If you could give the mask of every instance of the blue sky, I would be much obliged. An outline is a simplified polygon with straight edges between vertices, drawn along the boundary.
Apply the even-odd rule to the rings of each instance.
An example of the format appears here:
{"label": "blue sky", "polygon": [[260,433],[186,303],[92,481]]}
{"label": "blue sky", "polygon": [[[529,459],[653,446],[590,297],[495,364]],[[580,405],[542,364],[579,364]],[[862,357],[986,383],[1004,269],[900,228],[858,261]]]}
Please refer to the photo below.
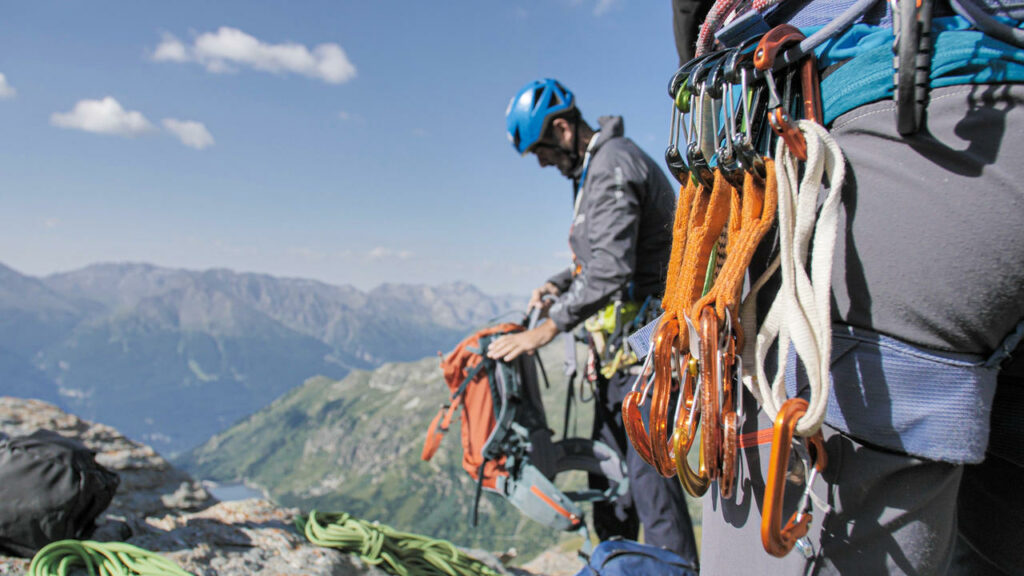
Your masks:
{"label": "blue sky", "polygon": [[573,92],[592,125],[600,114],[623,114],[627,134],[659,161],[668,139],[670,105],[664,88],[676,65],[668,0],[413,1],[364,0],[320,2],[7,2],[0,18],[0,262],[32,276],[70,270],[96,262],[131,261],[191,269],[222,268],[320,280],[368,288],[383,282],[438,283],[462,279],[493,293],[524,293],[567,264],[571,189],[557,171],[516,155],[504,134],[504,108],[518,87],[537,77],[559,77]]}

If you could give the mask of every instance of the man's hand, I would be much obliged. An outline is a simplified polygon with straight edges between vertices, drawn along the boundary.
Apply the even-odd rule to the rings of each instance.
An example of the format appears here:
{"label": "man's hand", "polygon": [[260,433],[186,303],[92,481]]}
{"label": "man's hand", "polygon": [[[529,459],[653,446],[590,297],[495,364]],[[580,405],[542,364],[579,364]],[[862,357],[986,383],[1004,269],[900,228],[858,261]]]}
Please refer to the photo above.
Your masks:
{"label": "man's hand", "polygon": [[528,309],[541,308],[541,317],[546,317],[547,312],[553,303],[553,299],[545,299],[545,296],[557,296],[561,293],[556,286],[551,282],[547,282],[541,287],[533,291],[528,305]]}
{"label": "man's hand", "polygon": [[492,343],[488,348],[487,354],[489,358],[502,360],[509,362],[524,353],[532,354],[536,350],[553,340],[560,331],[552,320],[548,319],[537,327],[531,330],[503,336]]}

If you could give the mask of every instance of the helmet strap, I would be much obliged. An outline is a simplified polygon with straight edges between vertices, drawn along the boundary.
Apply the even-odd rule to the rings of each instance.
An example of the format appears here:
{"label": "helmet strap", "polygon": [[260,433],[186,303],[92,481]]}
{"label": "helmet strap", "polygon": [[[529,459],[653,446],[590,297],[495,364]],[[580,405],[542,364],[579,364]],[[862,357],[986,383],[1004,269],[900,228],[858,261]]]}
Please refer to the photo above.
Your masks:
{"label": "helmet strap", "polygon": [[581,168],[582,168],[582,157],[579,151],[579,141],[578,136],[579,120],[575,120],[573,123],[573,137],[571,146],[571,150],[567,151],[567,154],[572,163],[574,176],[572,179],[574,183],[574,189],[578,187]]}

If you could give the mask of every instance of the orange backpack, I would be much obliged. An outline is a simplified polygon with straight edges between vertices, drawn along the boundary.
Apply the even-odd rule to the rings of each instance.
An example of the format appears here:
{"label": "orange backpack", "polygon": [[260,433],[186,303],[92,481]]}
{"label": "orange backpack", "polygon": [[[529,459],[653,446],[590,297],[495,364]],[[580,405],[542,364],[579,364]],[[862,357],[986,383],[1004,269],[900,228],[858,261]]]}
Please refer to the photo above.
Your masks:
{"label": "orange backpack", "polygon": [[[487,347],[499,336],[524,330],[521,324],[503,323],[480,330],[464,340],[441,361],[441,368],[451,394],[430,425],[422,454],[423,461],[433,457],[459,406],[463,407],[461,418],[464,468],[477,483],[476,498],[470,523],[475,526],[479,500],[484,489],[502,496],[534,520],[561,530],[585,530],[584,515],[577,502],[614,500],[629,489],[624,464],[613,450],[601,442],[578,438],[571,438],[552,443],[552,431],[548,428],[540,392],[538,370],[543,376],[544,371],[537,355],[523,355],[510,362],[486,358]],[[590,490],[564,493],[553,485],[555,475],[568,470],[583,470],[608,477],[610,488],[604,491]]]}

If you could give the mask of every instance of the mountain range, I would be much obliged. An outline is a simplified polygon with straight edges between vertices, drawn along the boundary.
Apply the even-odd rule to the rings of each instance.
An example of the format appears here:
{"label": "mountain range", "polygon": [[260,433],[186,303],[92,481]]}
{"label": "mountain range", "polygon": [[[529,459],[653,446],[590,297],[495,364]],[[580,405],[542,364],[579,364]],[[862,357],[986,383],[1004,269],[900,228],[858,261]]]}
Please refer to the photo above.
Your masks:
{"label": "mountain range", "polygon": [[416,360],[450,348],[469,330],[501,314],[523,309],[525,297],[487,295],[464,282],[438,286],[387,284],[368,291],[309,280],[218,270],[192,271],[129,263],[93,265],[74,271],[41,277],[26,276],[0,263],[0,394],[45,399],[85,418],[114,425],[130,437],[147,442],[169,457],[185,452],[316,375],[338,380],[354,369],[372,369],[387,362]]}

